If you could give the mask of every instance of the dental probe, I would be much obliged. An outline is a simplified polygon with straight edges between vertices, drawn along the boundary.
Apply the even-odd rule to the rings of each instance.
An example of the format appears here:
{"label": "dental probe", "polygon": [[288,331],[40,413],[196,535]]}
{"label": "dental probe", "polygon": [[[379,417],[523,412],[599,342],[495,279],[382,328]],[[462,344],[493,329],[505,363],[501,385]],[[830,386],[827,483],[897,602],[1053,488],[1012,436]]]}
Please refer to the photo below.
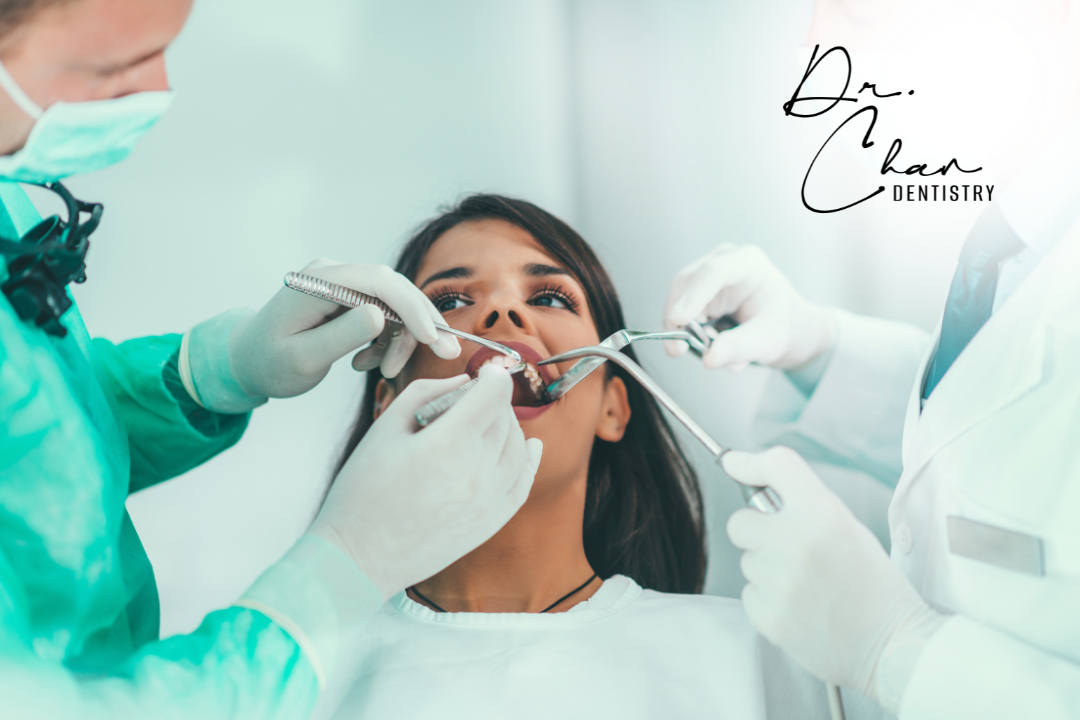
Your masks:
{"label": "dental probe", "polygon": [[[292,272],[285,274],[284,285],[293,290],[347,307],[354,308],[364,305],[372,305],[379,309],[387,320],[394,323],[404,325],[402,319],[380,299],[338,284],[308,275]],[[434,322],[436,329],[440,331],[494,350],[521,363],[521,355],[510,348],[484,338],[461,331],[439,322]]]}
{"label": "dental probe", "polygon": [[[722,446],[714,439],[687,413],[632,359],[616,350],[601,346],[589,346],[572,350],[546,359],[537,364],[543,365],[585,358],[603,358],[620,366],[646,390],[702,443],[713,456],[718,465],[728,450]],[[768,486],[758,487],[737,483],[747,505],[768,513],[779,511],[782,506],[782,502],[778,495]]]}

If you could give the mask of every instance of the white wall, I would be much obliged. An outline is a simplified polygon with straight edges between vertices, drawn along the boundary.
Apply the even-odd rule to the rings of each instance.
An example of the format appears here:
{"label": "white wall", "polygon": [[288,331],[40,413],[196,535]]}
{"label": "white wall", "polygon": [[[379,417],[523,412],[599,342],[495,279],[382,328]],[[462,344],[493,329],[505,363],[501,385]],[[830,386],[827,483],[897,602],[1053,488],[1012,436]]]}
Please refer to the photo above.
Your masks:
{"label": "white wall", "polygon": [[[780,109],[804,68],[808,52],[801,47],[811,10],[807,0],[754,3],[717,0],[514,0],[307,0],[200,0],[188,27],[169,55],[173,82],[179,93],[173,109],[124,165],[70,183],[78,196],[106,203],[105,218],[89,257],[89,282],[75,290],[91,332],[115,339],[184,329],[231,306],[258,306],[279,288],[282,275],[319,256],[348,261],[386,262],[411,228],[463,192],[486,189],[525,197],[565,217],[599,248],[615,278],[633,327],[656,327],[669,278],[677,269],[721,242],[760,243],[811,299],[931,326],[968,216],[959,208],[948,213],[881,207],[823,216],[803,211],[797,199],[803,171],[829,127],[784,117]],[[186,476],[130,499],[129,506],[156,568],[162,598],[164,635],[192,629],[207,611],[228,604],[292,543],[310,519],[357,403],[360,378],[343,362],[317,390],[293,401],[275,401],[257,412],[240,446]],[[762,371],[706,373],[686,360],[670,361],[654,347],[643,352],[647,363],[693,414],[727,444],[750,448],[745,419],[763,379]],[[736,596],[742,580],[721,526],[738,497],[702,463],[712,525],[710,591]],[[867,490],[880,515],[884,495]]]}

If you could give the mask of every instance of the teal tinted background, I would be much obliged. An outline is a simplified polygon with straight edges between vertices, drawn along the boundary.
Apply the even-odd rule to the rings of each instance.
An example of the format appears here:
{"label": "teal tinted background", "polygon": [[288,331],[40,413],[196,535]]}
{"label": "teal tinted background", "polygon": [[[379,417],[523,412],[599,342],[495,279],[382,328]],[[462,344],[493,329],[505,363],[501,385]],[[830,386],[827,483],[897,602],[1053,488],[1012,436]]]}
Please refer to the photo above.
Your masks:
{"label": "teal tinted background", "polygon": [[[812,215],[798,201],[803,171],[834,124],[785,118],[781,109],[809,58],[804,42],[812,5],[802,0],[770,2],[583,0],[515,1],[199,0],[187,29],[169,54],[176,104],[124,165],[69,183],[79,197],[104,202],[107,209],[88,261],[90,282],[75,290],[90,332],[117,340],[142,334],[177,332],[233,306],[259,307],[280,285],[282,276],[318,256],[353,262],[388,262],[411,228],[463,193],[485,189],[525,197],[565,217],[597,247],[616,280],[632,327],[658,327],[669,280],[681,267],[721,242],[758,243],[812,300],[932,327],[964,232],[979,209],[976,205],[926,208],[877,204],[834,215]],[[343,361],[320,387],[300,399],[272,402],[254,415],[249,432],[235,449],[185,477],[131,499],[129,507],[155,566],[162,595],[163,634],[191,630],[208,610],[227,605],[291,545],[310,520],[357,404],[361,379]],[[669,360],[658,347],[642,351],[648,368],[726,445],[753,448],[746,421],[765,371],[708,373],[687,359]],[[722,525],[739,500],[694,448],[709,500],[711,564],[708,591],[737,597],[742,581]],[[881,536],[888,490],[876,482],[825,468],[824,473]],[[837,178],[863,170],[853,161],[830,170]]]}

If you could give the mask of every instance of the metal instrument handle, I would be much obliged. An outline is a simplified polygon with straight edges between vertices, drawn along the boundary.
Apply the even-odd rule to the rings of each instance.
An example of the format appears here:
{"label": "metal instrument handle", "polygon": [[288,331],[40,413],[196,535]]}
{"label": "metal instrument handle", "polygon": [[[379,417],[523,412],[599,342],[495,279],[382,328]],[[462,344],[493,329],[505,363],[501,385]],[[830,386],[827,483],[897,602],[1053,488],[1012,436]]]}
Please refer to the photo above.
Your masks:
{"label": "metal instrument handle", "polygon": [[[403,325],[402,319],[389,307],[381,299],[344,286],[305,274],[290,272],[285,275],[284,284],[289,288],[308,295],[336,303],[345,307],[354,308],[367,304],[377,307],[388,321]],[[491,349],[508,356],[517,361],[521,361],[521,355],[510,348],[486,339],[451,327],[442,323],[434,322],[437,330]]]}
{"label": "metal instrument handle", "polygon": [[[601,357],[620,366],[647,391],[693,435],[713,456],[718,464],[723,455],[728,451],[715,440],[652,379],[637,363],[617,350],[601,346],[593,346],[575,349],[552,357],[542,361],[540,365],[588,357]],[[767,487],[754,487],[738,483],[744,498],[748,505],[764,512],[777,512],[782,506],[782,500],[775,491]]]}

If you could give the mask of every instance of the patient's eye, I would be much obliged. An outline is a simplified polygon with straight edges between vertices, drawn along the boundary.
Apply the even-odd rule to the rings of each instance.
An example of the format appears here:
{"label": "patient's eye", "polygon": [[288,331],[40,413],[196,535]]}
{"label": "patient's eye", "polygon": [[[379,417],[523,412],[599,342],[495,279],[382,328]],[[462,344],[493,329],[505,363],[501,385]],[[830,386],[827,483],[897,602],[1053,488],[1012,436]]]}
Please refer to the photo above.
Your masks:
{"label": "patient's eye", "polygon": [[430,298],[431,302],[440,314],[461,308],[473,304],[464,296],[458,292],[448,288],[444,288],[435,292]]}
{"label": "patient's eye", "polygon": [[558,286],[550,285],[542,288],[535,292],[529,300],[529,304],[540,307],[548,307],[558,309],[565,309],[576,313],[579,303],[575,297]]}

